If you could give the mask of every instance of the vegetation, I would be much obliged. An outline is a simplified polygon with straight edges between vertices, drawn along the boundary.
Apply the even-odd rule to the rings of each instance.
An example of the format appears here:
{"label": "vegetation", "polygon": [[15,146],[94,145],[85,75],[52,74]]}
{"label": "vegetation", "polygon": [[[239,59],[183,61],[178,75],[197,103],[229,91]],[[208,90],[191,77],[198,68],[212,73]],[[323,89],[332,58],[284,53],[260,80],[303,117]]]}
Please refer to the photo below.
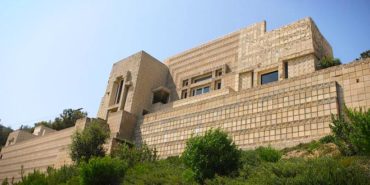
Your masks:
{"label": "vegetation", "polygon": [[[353,184],[360,185],[369,185],[370,173],[369,133],[370,111],[346,109],[343,114],[337,117],[333,116],[332,135],[326,136],[317,141],[301,144],[294,147],[278,150],[269,147],[260,147],[254,150],[239,150],[225,132],[218,129],[209,131],[203,136],[195,136],[188,140],[185,150],[181,157],[170,157],[166,159],[158,160],[154,149],[149,149],[145,144],[141,147],[130,147],[122,143],[111,156],[99,157],[81,157],[82,161],[71,166],[66,166],[59,169],[48,169],[46,174],[35,171],[22,179],[21,185],[44,185],[112,184],[132,184],[151,185],[155,184],[162,185],[193,185],[197,184],[216,185],[220,184],[229,185],[267,185],[271,184],[308,185],[349,185]],[[93,128],[86,137],[92,137],[93,133],[100,133],[104,128],[98,127],[94,128],[93,123],[87,130]],[[89,145],[97,149],[101,145]],[[2,184],[9,184],[9,180],[4,180]],[[301,155],[291,155],[291,153],[298,153]],[[84,148],[83,144],[76,146]],[[343,151],[342,155],[338,150]],[[349,157],[348,149],[351,153]],[[334,153],[339,155],[332,155]]]}
{"label": "vegetation", "polygon": [[343,155],[353,155],[357,154],[364,155],[370,155],[370,108],[366,111],[361,110],[353,110],[345,107],[343,112],[344,113],[336,117],[332,115],[332,123],[331,128],[333,132],[334,136],[334,142],[339,148]]}
{"label": "vegetation", "polygon": [[139,147],[135,146],[131,147],[127,144],[119,144],[115,150],[113,151],[112,156],[116,157],[121,160],[124,161],[131,167],[139,163],[148,162],[152,162],[157,160],[157,153],[155,149],[151,149],[145,144]]}
{"label": "vegetation", "polygon": [[10,127],[6,127],[0,124],[0,148],[6,144],[7,136],[8,138],[9,133],[13,131]]}
{"label": "vegetation", "polygon": [[323,69],[334,66],[338,65],[342,64],[341,63],[340,59],[336,58],[335,58],[324,56],[319,62],[319,66],[322,70]]}
{"label": "vegetation", "polygon": [[260,147],[256,149],[256,151],[258,155],[261,159],[262,160],[268,162],[275,162],[279,161],[282,155],[283,154],[279,151],[269,146],[270,147]]}
{"label": "vegetation", "polygon": [[103,145],[106,141],[109,136],[109,129],[103,121],[98,119],[94,119],[82,132],[75,132],[73,136],[72,136],[71,151],[70,155],[72,160],[78,163],[82,161],[88,162],[90,158],[94,156],[97,157],[101,157],[105,156],[105,151]]}
{"label": "vegetation", "polygon": [[66,184],[70,184],[73,182],[73,178],[78,176],[79,172],[77,167],[75,166],[62,166],[61,168],[57,170],[52,168],[48,168],[47,172],[47,176],[46,181],[48,185]]}
{"label": "vegetation", "polygon": [[219,128],[215,130],[211,130],[206,132],[204,136],[196,136],[191,138],[187,141],[185,150],[182,156],[184,160],[185,165],[189,167],[193,172],[197,181],[201,183],[206,179],[213,178],[215,174],[222,175],[229,175],[238,169],[240,165],[240,152],[236,146],[226,133],[221,131]]}
{"label": "vegetation", "polygon": [[89,160],[88,163],[82,163],[80,169],[80,184],[83,185],[118,185],[122,182],[124,174],[126,168],[126,164],[122,161],[118,159],[109,157],[110,156],[105,156],[107,157],[102,157],[100,158],[94,157]]}
{"label": "vegetation", "polygon": [[62,113],[52,121],[42,121],[34,124],[34,126],[31,126],[23,125],[18,129],[23,130],[32,133],[35,127],[41,125],[51,128],[55,130],[60,130],[74,126],[77,119],[83,118],[87,116],[87,112],[80,111],[82,110],[80,109],[64,109]]}
{"label": "vegetation", "polygon": [[365,51],[360,54],[360,58],[358,58],[355,60],[370,58],[370,50],[366,50],[368,51]]}
{"label": "vegetation", "polygon": [[55,130],[60,130],[74,126],[76,121],[81,118],[83,118],[87,116],[87,112],[82,112],[81,109],[73,110],[75,109],[65,109],[60,115],[60,116],[55,118],[54,121],[42,121],[38,123],[35,124],[36,126],[41,125],[51,128]]}

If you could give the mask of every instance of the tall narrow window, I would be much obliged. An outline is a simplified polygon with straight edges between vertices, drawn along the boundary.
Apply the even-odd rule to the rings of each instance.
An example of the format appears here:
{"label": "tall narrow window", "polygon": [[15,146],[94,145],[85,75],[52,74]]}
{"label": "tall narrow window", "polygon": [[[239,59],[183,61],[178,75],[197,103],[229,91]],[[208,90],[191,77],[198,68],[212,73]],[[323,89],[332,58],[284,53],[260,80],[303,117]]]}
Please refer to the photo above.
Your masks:
{"label": "tall narrow window", "polygon": [[216,69],[216,77],[222,76],[222,69],[218,69],[217,71]]}
{"label": "tall narrow window", "polygon": [[187,98],[187,90],[183,90],[182,93],[181,98],[183,99]]}
{"label": "tall narrow window", "polygon": [[219,80],[215,82],[215,90],[217,90],[221,89],[221,80]]}
{"label": "tall narrow window", "polygon": [[119,83],[118,81],[118,86],[116,91],[115,100],[115,104],[118,104],[120,101],[122,91],[123,85],[123,81],[122,79]]}
{"label": "tall narrow window", "polygon": [[288,77],[288,63],[286,62],[284,62],[284,73],[286,80]]}
{"label": "tall narrow window", "polygon": [[183,80],[183,87],[188,86],[188,80]]}

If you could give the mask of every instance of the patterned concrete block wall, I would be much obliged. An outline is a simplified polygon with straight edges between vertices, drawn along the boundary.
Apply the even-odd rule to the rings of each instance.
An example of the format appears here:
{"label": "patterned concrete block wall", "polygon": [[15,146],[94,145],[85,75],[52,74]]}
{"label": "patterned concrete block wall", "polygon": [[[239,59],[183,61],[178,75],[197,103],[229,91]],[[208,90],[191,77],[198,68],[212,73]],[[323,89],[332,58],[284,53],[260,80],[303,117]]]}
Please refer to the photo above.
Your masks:
{"label": "patterned concrete block wall", "polygon": [[[202,45],[193,49],[187,51],[165,60],[165,63],[168,67],[175,86],[168,87],[172,89],[171,93],[176,93],[176,97],[181,97],[181,92],[179,89],[182,85],[182,80],[187,77],[199,75],[203,74],[207,70],[219,68],[226,64],[231,71],[233,71],[235,67],[235,63],[237,59],[237,53],[239,45],[239,32],[235,32],[230,34],[223,37]],[[231,79],[225,80],[223,86],[225,87],[229,86],[234,87],[235,82],[232,76]],[[177,99],[173,98],[171,99],[174,101]]]}
{"label": "patterned concrete block wall", "polygon": [[235,92],[219,97],[210,99],[189,105],[166,109],[146,116],[138,122],[136,133],[136,143],[144,142],[157,149],[162,157],[181,154],[184,148],[186,140],[193,134],[201,134],[210,129],[219,127],[227,131],[241,148],[252,148],[257,146],[270,144],[280,148],[295,145],[301,142],[307,142],[313,139],[322,137],[330,132],[329,125],[331,121],[331,114],[338,114],[341,103],[346,102],[346,106],[370,108],[370,60],[366,60],[318,71],[314,73],[300,76],[246,90]]}
{"label": "patterned concrete block wall", "polygon": [[20,180],[21,176],[21,168],[23,165],[24,173],[25,174],[33,171],[34,169],[42,171],[46,171],[48,166],[55,167],[59,167],[65,164],[71,164],[71,160],[69,156],[69,146],[71,142],[71,136],[75,130],[74,127],[51,133],[42,137],[38,137],[9,146],[2,148],[1,152],[2,158],[0,161],[0,182],[7,177],[10,181],[13,176],[15,181]]}

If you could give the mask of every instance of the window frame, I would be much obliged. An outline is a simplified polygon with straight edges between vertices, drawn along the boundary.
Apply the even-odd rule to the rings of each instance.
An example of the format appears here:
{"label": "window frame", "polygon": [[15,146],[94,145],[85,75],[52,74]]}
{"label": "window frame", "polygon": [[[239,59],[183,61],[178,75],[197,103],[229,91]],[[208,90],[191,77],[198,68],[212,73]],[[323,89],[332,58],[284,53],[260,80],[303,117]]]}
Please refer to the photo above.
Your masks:
{"label": "window frame", "polygon": [[[269,71],[271,72],[264,73],[260,75],[260,84],[263,85],[271,83],[279,80],[279,71],[277,70],[273,70],[275,71]],[[271,80],[267,82],[262,82],[265,80],[263,80],[264,78],[262,77],[269,75],[273,75],[271,74],[276,74],[276,79],[271,81]]]}

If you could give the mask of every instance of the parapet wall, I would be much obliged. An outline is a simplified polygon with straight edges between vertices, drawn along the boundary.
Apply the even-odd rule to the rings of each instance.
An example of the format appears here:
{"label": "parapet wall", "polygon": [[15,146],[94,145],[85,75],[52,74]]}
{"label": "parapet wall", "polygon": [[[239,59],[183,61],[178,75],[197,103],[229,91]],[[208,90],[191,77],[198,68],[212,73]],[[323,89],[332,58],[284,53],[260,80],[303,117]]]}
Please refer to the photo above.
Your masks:
{"label": "parapet wall", "polygon": [[185,146],[185,142],[193,134],[201,134],[212,128],[221,128],[229,133],[238,146],[245,149],[265,145],[270,145],[280,148],[295,145],[301,142],[307,142],[330,133],[331,114],[337,114],[343,103],[350,107],[361,107],[370,108],[370,59],[318,71],[312,73],[233,93],[202,101],[189,105],[168,109],[147,115],[138,122],[135,134],[137,144],[144,142],[158,150],[160,156],[164,157],[181,154]]}
{"label": "parapet wall", "polygon": [[64,129],[59,131],[55,131],[45,135],[32,138],[2,148],[1,153],[2,156],[0,160],[0,183],[7,177],[10,182],[13,177],[15,182],[20,181],[22,173],[25,175],[36,170],[42,171],[46,171],[48,167],[58,168],[64,165],[72,164],[69,154],[69,146],[71,143],[71,137],[73,133],[77,130],[83,129],[89,121],[89,118],[85,118],[77,120],[75,127]]}

